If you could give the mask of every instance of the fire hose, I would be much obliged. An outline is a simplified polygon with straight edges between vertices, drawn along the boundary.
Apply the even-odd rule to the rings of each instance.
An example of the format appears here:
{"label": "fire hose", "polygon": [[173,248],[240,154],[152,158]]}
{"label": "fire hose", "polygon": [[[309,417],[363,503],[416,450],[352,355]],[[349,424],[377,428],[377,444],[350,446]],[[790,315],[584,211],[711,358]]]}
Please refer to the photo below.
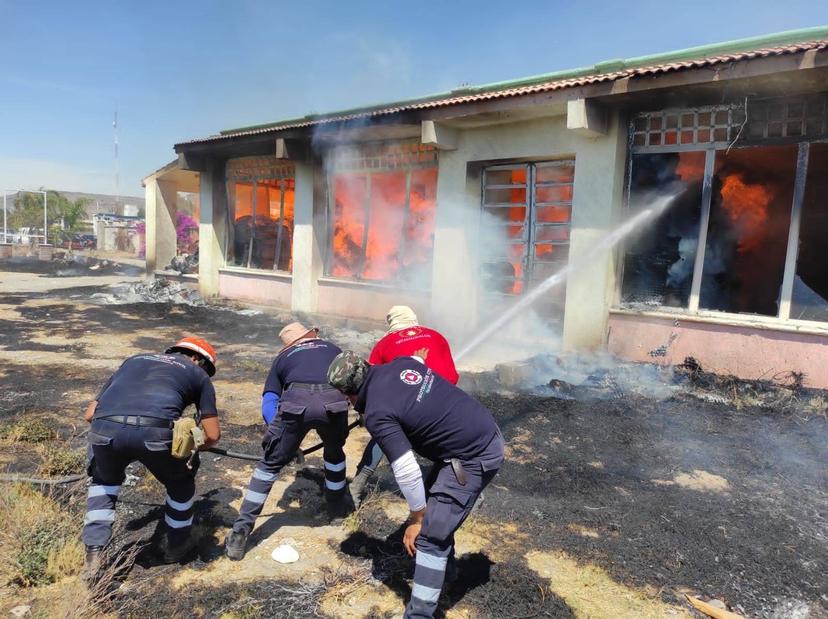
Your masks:
{"label": "fire hose", "polygon": [[[19,474],[0,474],[0,482],[21,483],[29,483],[37,485],[59,485],[71,483],[84,479],[88,476],[84,474],[71,475],[58,478],[37,478],[29,477]],[[233,451],[215,447],[211,447],[206,449],[201,450],[219,455],[242,460],[257,461],[261,459],[261,455],[256,455]],[[296,452],[296,459],[299,464],[303,464],[305,456],[317,451],[323,447],[324,443],[321,442],[313,446]],[[347,426],[349,431],[359,425],[359,418]]]}

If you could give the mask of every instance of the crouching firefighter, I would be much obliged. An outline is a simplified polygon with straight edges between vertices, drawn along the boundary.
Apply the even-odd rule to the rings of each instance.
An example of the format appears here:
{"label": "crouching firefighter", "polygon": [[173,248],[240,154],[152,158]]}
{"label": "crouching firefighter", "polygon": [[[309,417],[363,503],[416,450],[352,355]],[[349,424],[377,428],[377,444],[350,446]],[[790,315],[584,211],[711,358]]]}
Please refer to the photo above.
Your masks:
{"label": "crouching firefighter", "polygon": [[318,337],[318,328],[308,329],[295,321],[283,328],[279,335],[284,346],[273,362],[263,388],[262,417],[268,425],[262,444],[264,452],[262,459],[257,463],[242,502],[239,515],[225,541],[226,555],[232,560],[241,560],[244,556],[248,538],[274,483],[283,467],[291,462],[307,433],[314,428],[323,442],[323,455],[325,474],[325,495],[329,511],[334,515],[344,515],[346,486],[345,455],[343,449],[348,433],[348,400],[327,382],[327,371],[331,361],[342,351],[337,346]]}
{"label": "crouching firefighter", "polygon": [[[399,357],[412,356],[418,359],[443,378],[456,385],[459,379],[448,341],[437,331],[421,326],[414,311],[409,306],[393,306],[387,311],[386,320],[389,328],[387,334],[377,342],[370,354],[368,361],[372,366],[387,363]],[[383,458],[382,452],[375,440],[371,439],[365,448],[349,489],[355,505],[359,506],[367,485]]]}
{"label": "crouching firefighter", "polygon": [[[412,357],[402,357],[383,365],[371,366],[350,350],[336,356],[328,371],[329,382],[349,397],[358,412],[364,415],[365,425],[391,463],[393,473],[411,511],[403,540],[407,552],[416,558],[412,596],[404,613],[407,618],[433,617],[444,581],[447,564],[453,552],[454,534],[471,512],[477,498],[499,469],[504,459],[504,445],[501,433],[490,412],[473,398]],[[426,488],[414,452],[434,462]]]}
{"label": "crouching firefighter", "polygon": [[89,442],[93,456],[89,469],[92,480],[88,492],[87,509],[82,536],[86,548],[85,579],[93,582],[100,566],[102,550],[111,539],[117,498],[125,477],[125,469],[131,462],[140,461],[166,488],[165,515],[167,539],[165,561],[179,562],[194,545],[190,538],[195,488],[195,476],[198,466],[197,451],[174,454],[174,426],[177,439],[182,427],[189,432],[194,424],[189,418],[181,419],[182,412],[191,404],[195,405],[201,418],[204,446],[213,446],[220,438],[214,387],[210,379],[216,372],[216,353],[207,341],[195,337],[185,337],[161,354],[146,353],[129,357],[110,378],[86,410],[85,420],[91,423]]}

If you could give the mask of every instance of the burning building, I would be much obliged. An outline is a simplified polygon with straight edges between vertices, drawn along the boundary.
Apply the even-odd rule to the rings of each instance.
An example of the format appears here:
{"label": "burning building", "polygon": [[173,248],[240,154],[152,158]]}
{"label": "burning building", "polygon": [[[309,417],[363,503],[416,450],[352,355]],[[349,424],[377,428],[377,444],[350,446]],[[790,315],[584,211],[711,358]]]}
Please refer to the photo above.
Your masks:
{"label": "burning building", "polygon": [[[147,199],[147,263],[150,274],[164,276],[163,266],[175,252],[174,194],[197,187],[199,212],[198,283],[203,294],[237,298],[304,312],[381,320],[389,305],[409,303],[433,323],[462,338],[579,256],[590,255],[590,263],[539,301],[535,309],[568,348],[605,348],[629,360],[677,363],[692,355],[709,369],[755,379],[802,371],[807,384],[828,388],[828,263],[819,247],[828,240],[828,28],[816,28],[652,56],[605,62],[591,67],[455,91],[431,97],[232,130],[175,145],[178,159],[145,179]],[[622,244],[593,256],[595,243],[630,213],[665,195],[674,196],[669,207]]]}

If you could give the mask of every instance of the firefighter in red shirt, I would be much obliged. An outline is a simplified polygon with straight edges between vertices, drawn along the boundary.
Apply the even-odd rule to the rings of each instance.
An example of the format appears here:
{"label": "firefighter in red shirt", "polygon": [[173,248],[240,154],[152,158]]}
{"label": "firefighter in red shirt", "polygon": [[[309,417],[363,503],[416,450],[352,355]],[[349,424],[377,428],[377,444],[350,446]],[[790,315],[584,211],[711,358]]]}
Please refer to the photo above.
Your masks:
{"label": "firefighter in red shirt", "polygon": [[[371,365],[379,365],[388,363],[400,357],[413,357],[418,359],[440,376],[455,385],[459,378],[448,342],[439,332],[419,325],[415,312],[409,306],[394,306],[387,312],[386,321],[389,327],[386,335],[378,341],[371,352],[368,360]],[[383,453],[373,438],[365,448],[363,455],[349,489],[355,505],[359,507],[365,487],[382,459]]]}

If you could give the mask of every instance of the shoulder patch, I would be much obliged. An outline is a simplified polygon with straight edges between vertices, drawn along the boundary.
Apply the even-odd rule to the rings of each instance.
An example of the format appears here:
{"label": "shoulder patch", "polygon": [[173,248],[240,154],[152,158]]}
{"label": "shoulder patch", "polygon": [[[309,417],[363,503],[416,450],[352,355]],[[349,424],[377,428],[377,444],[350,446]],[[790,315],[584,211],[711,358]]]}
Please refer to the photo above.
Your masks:
{"label": "shoulder patch", "polygon": [[408,385],[417,385],[421,383],[423,379],[422,375],[418,371],[411,369],[405,369],[400,374],[400,380],[404,383]]}

